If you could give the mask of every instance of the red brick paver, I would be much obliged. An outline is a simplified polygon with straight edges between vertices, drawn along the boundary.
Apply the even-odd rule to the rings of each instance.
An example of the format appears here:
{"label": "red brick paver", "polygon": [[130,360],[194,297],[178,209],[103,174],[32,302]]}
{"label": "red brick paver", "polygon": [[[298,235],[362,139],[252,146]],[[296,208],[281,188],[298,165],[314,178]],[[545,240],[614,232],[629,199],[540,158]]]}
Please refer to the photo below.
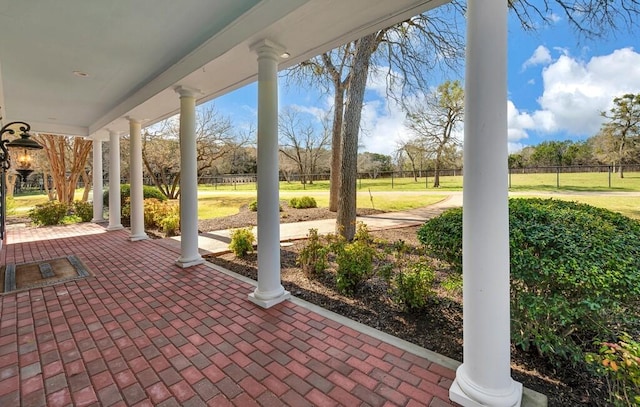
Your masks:
{"label": "red brick paver", "polygon": [[177,255],[155,240],[129,242],[127,230],[107,232],[100,225],[82,224],[62,227],[10,230],[7,243],[0,253],[1,264],[29,262],[76,254],[93,273],[95,277],[0,296],[0,406],[131,405],[293,406],[386,405],[452,405],[447,396],[454,372],[289,302],[265,310],[248,301],[246,296],[254,287],[203,265],[184,270],[174,265]]}

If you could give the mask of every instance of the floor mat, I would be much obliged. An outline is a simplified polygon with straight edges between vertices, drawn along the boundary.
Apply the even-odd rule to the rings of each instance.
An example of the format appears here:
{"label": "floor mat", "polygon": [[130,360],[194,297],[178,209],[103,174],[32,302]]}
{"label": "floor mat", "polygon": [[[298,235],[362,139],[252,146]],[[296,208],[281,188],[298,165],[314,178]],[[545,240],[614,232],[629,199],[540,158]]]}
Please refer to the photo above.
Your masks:
{"label": "floor mat", "polygon": [[1,293],[5,293],[58,284],[63,282],[85,278],[93,275],[80,260],[74,255],[69,256],[29,263],[17,264],[7,264],[0,272],[0,281],[5,282],[0,287]]}

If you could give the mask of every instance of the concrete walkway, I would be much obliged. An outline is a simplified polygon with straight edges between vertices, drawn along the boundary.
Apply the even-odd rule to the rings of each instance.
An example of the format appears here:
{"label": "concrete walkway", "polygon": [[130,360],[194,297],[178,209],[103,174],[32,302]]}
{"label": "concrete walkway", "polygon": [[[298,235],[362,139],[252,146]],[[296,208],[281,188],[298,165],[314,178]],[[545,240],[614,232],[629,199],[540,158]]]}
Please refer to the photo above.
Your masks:
{"label": "concrete walkway", "polygon": [[[448,209],[462,206],[462,192],[453,192],[448,197],[432,205],[405,211],[390,212],[373,215],[356,217],[358,222],[364,222],[370,230],[378,230],[414,226],[423,224],[426,220],[436,216]],[[335,233],[336,219],[323,219],[310,221],[291,223],[284,223],[280,225],[280,241],[284,242],[306,238],[309,229],[317,229],[319,234]],[[198,246],[202,254],[215,254],[228,252],[231,230],[227,229],[200,233],[198,241]],[[180,236],[162,240],[161,244],[174,250],[180,248]],[[253,227],[253,232],[257,237],[257,227]]]}

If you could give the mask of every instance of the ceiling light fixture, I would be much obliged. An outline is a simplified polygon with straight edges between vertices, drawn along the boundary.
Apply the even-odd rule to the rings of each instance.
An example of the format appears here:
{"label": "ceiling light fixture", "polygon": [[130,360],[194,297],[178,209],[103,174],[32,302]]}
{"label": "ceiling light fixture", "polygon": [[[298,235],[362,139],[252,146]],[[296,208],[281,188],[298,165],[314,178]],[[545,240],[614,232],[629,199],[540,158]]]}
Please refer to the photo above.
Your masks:
{"label": "ceiling light fixture", "polygon": [[76,70],[72,72],[75,76],[84,78],[89,76],[89,74],[85,72],[77,70]]}

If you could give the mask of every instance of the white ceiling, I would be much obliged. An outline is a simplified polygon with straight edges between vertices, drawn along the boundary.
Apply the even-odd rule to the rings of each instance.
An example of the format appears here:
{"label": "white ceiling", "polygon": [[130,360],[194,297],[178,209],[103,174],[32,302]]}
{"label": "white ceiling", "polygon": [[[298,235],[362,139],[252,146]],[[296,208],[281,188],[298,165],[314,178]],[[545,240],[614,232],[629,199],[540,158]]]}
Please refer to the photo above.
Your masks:
{"label": "white ceiling", "polygon": [[[108,130],[128,132],[128,116],[150,124],[177,113],[179,99],[173,88],[179,85],[195,88],[202,92],[199,102],[209,100],[256,80],[257,74],[256,56],[249,46],[263,39],[268,39],[284,46],[291,57],[282,61],[281,68],[297,63],[349,41],[442,4],[447,0],[117,0],[98,1],[77,0],[0,0],[0,104],[3,123],[18,120],[30,123],[33,131],[104,138]],[[84,72],[89,76],[79,77],[74,71]]]}

